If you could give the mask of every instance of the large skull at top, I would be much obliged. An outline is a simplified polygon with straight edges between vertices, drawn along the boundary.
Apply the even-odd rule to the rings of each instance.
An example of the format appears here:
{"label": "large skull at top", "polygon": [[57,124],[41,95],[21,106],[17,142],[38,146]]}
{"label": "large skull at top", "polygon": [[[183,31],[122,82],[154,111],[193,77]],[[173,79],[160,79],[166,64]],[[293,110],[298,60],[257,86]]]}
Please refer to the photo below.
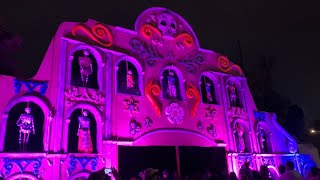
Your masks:
{"label": "large skull at top", "polygon": [[167,13],[164,13],[160,15],[158,19],[158,28],[162,33],[164,36],[168,36],[172,37],[176,34],[177,28],[177,23],[173,16]]}

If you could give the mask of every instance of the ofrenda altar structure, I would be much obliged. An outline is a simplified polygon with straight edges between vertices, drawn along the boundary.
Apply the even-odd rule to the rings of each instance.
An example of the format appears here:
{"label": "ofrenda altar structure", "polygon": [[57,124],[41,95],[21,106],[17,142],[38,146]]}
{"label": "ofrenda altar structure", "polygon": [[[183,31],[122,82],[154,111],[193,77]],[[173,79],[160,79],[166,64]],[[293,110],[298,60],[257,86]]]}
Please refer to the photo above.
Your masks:
{"label": "ofrenda altar structure", "polygon": [[104,24],[90,19],[86,23],[73,22],[65,22],[60,25],[49,46],[38,72],[32,79],[24,80],[2,75],[0,77],[1,90],[0,118],[0,175],[8,180],[24,178],[31,179],[82,179],[88,177],[89,173],[106,166],[118,167],[118,150],[120,146],[192,146],[225,148],[225,155],[228,171],[239,172],[240,166],[248,160],[252,169],[258,169],[263,164],[268,166],[274,179],[278,177],[277,166],[291,160],[295,162],[296,169],[303,174],[314,163],[308,155],[299,154],[296,141],[278,124],[274,113],[259,111],[256,107],[244,75],[240,67],[232,62],[225,56],[211,50],[202,49],[194,32],[189,24],[177,14],[164,8],[150,8],[141,13],[136,20],[134,31]]}

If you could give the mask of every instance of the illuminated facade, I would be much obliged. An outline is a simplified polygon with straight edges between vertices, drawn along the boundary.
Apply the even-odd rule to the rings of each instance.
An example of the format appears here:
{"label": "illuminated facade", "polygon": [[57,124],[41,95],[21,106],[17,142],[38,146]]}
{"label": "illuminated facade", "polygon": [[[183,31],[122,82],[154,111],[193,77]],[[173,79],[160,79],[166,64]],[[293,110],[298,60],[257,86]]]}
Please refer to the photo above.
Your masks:
{"label": "illuminated facade", "polygon": [[[187,22],[177,14],[164,8],[149,8],[139,15],[136,21],[134,30],[111,26],[92,20],[83,23],[71,22],[62,23],[50,44],[37,74],[31,80],[21,80],[7,76],[0,75],[1,90],[0,117],[0,175],[6,179],[28,178],[33,179],[53,179],[57,174],[62,179],[77,179],[87,177],[89,173],[105,166],[118,167],[118,146],[184,146],[225,147],[228,170],[238,173],[241,165],[246,161],[250,161],[251,168],[257,169],[263,164],[268,165],[274,178],[278,176],[277,166],[293,159],[298,170],[302,173],[313,163],[309,156],[298,154],[297,142],[282,128],[277,124],[276,114],[258,111],[241,68],[232,62],[225,56],[213,51],[202,49],[194,32]],[[16,126],[19,119],[23,124]],[[30,113],[24,111],[28,106]]]}

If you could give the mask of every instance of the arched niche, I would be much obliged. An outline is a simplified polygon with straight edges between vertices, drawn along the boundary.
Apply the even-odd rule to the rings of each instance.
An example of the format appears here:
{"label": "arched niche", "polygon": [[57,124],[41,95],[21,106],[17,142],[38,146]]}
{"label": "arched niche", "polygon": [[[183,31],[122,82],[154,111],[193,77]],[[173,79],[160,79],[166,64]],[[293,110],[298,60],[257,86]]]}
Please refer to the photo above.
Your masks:
{"label": "arched niche", "polygon": [[[71,50],[69,54],[68,69],[68,80],[67,84],[83,87],[83,83],[81,79],[81,74],[80,69],[79,58],[81,58],[88,57],[92,62],[92,69],[93,71],[91,75],[89,75],[87,86],[88,88],[103,90],[103,71],[104,65],[103,60],[100,53],[94,48],[90,46],[82,44],[76,46]],[[88,55],[85,55],[84,52],[88,52]]]}
{"label": "arched niche", "polygon": [[[149,131],[144,134],[143,134],[135,139],[132,145],[135,146],[196,146],[207,147],[218,146],[216,142],[208,137],[198,132],[193,131],[184,129],[157,129],[155,130]],[[176,138],[171,138],[174,137]]]}
{"label": "arched niche", "polygon": [[233,77],[229,77],[226,81],[226,86],[228,101],[228,105],[234,107],[238,107],[242,108],[244,107],[243,94],[243,89],[240,81],[237,79]]}
{"label": "arched niche", "polygon": [[[39,97],[30,95],[21,96],[12,100],[5,108],[3,114],[1,125],[0,134],[0,151],[17,151],[21,148],[18,143],[19,135],[19,129],[16,124],[17,120],[19,119],[20,115],[25,113],[25,109],[27,106],[28,101],[31,108],[31,114],[34,116],[35,134],[34,136],[31,132],[29,139],[28,147],[27,148],[27,152],[30,148],[33,152],[39,152],[48,151],[50,123],[49,120],[51,112],[48,105],[44,100]],[[4,149],[6,140],[9,143],[5,146],[10,146],[9,149]],[[13,144],[16,142],[17,146]]]}
{"label": "arched niche", "polygon": [[102,127],[103,129],[102,117],[100,111],[95,107],[89,104],[83,103],[78,103],[73,106],[67,111],[64,124],[64,125],[63,147],[65,152],[69,152],[78,153],[78,143],[79,137],[77,136],[79,125],[79,121],[78,117],[82,115],[81,112],[82,109],[87,111],[87,116],[90,120],[90,134],[93,148],[93,152],[91,153],[101,153],[102,151],[102,145],[101,147],[102,139]]}
{"label": "arched niche", "polygon": [[91,173],[85,172],[82,172],[78,173],[72,176],[69,180],[87,180],[90,174]]}
{"label": "arched niche", "polygon": [[16,174],[12,176],[6,178],[6,180],[38,180],[40,179],[30,174]]}
{"label": "arched niche", "polygon": [[216,78],[212,72],[203,72],[200,76],[199,83],[202,103],[211,104],[219,104],[220,102],[220,85],[217,78]]}
{"label": "arched niche", "polygon": [[[185,100],[185,90],[184,83],[185,81],[181,72],[177,67],[173,66],[166,66],[160,71],[161,77],[160,75],[161,91],[162,97],[166,99],[175,100],[181,100],[179,101]],[[175,95],[176,95],[176,97],[172,97]],[[168,85],[171,84],[172,86]],[[170,90],[174,89],[173,90],[173,91]]]}
{"label": "arched niche", "polygon": [[137,60],[131,57],[127,56],[121,56],[115,63],[115,68],[116,72],[115,81],[116,92],[119,93],[141,96],[143,93],[143,77],[144,73],[140,64]]}
{"label": "arched niche", "polygon": [[[233,136],[237,152],[242,153],[248,153],[252,152],[251,145],[250,133],[250,129],[248,123],[242,119],[238,118],[239,119],[235,119],[231,124],[233,131]],[[243,145],[241,141],[243,139],[244,143]],[[240,147],[244,145],[244,147],[242,148]],[[242,135],[242,139],[241,138]]]}
{"label": "arched niche", "polygon": [[272,148],[271,137],[271,132],[269,126],[264,122],[260,122],[262,121],[258,122],[255,129],[257,141],[257,144],[259,148],[261,153],[271,153],[273,152]]}

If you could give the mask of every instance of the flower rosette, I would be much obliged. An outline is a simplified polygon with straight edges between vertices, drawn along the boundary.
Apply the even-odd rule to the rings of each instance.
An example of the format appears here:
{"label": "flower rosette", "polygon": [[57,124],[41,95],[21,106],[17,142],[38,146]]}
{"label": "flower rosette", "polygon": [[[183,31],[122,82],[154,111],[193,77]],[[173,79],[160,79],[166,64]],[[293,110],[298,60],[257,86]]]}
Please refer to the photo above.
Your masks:
{"label": "flower rosette", "polygon": [[180,107],[178,103],[171,103],[166,109],[166,114],[169,121],[170,122],[173,124],[181,124],[183,120],[184,115],[184,111],[182,107]]}

